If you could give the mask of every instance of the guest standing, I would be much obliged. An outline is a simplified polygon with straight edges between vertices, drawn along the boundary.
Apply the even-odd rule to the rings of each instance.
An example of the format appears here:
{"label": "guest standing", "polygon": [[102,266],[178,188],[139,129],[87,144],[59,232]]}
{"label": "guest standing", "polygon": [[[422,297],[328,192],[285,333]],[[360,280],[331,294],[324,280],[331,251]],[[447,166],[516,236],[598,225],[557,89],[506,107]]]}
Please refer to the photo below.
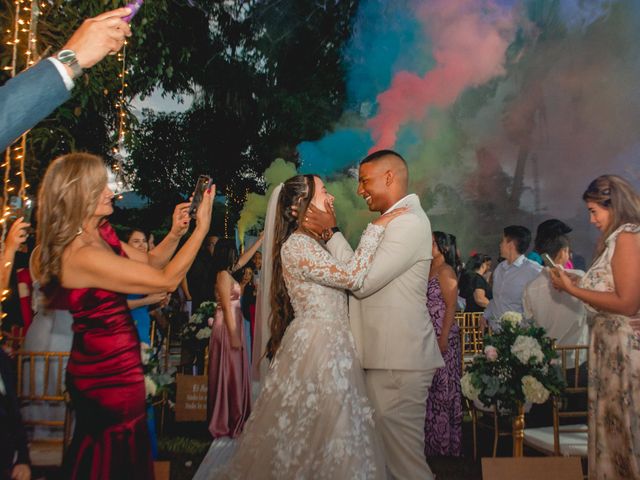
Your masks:
{"label": "guest standing", "polygon": [[209,228],[214,191],[207,191],[198,210],[195,230],[177,254],[173,256],[180,239],[189,228],[188,203],[179,204],[175,209],[170,233],[151,253],[145,254],[119,241],[114,231],[105,218],[113,212],[112,200],[114,195],[107,186],[107,173],[103,160],[99,157],[84,153],[72,153],[58,158],[49,165],[40,187],[37,240],[39,250],[34,262],[35,274],[48,298],[63,290],[67,294],[69,309],[73,317],[74,340],[67,368],[67,386],[76,414],[76,420],[72,443],[65,458],[65,478],[80,479],[127,478],[153,479],[153,471],[145,411],[145,391],[138,336],[126,302],[126,293],[146,294],[171,291],[176,288],[191,264]]}
{"label": "guest standing", "polygon": [[525,226],[512,225],[504,228],[502,239],[500,243],[500,256],[505,259],[498,265],[493,273],[493,297],[485,310],[481,319],[483,326],[487,323],[495,332],[500,330],[499,320],[505,312],[512,311],[523,313],[522,297],[526,285],[537,277],[542,268],[540,265],[526,258],[524,254],[528,249],[531,239],[531,233]]}
{"label": "guest standing", "polygon": [[461,373],[461,350],[458,326],[455,321],[455,313],[458,287],[456,274],[454,269],[456,264],[456,246],[454,242],[455,237],[439,231],[433,231],[432,256],[427,295],[427,306],[438,339],[438,343],[445,365],[436,371],[427,397],[425,427],[425,456],[461,456],[462,436],[462,402],[460,381]]}
{"label": "guest standing", "polygon": [[589,313],[590,333],[589,364],[589,441],[588,459],[590,479],[639,479],[640,473],[640,367],[640,196],[626,180],[614,175],[603,175],[593,180],[583,195],[592,223],[602,232],[593,264],[582,279],[571,276],[560,269],[553,269],[551,278],[555,287],[565,291],[583,301]]}
{"label": "guest standing", "polygon": [[215,274],[215,295],[218,303],[212,327],[209,349],[209,374],[208,407],[209,431],[214,438],[223,437],[235,438],[240,434],[251,412],[251,386],[243,318],[240,304],[241,288],[238,282],[232,277],[232,273],[243,267],[251,258],[262,242],[261,238],[239,258],[234,241],[230,239],[221,239],[216,245],[213,257],[213,266]]}
{"label": "guest standing", "polygon": [[[151,319],[149,311],[149,306],[164,303],[167,299],[167,292],[161,292],[148,295],[136,294],[129,294],[127,297],[127,304],[139,335],[140,342],[149,345],[151,344],[151,337],[150,333],[151,327]],[[146,234],[140,230],[133,229],[126,236],[127,244],[136,249],[146,254],[150,251],[147,239]]]}
{"label": "guest standing", "polygon": [[492,298],[492,291],[490,286],[484,276],[490,269],[492,260],[490,256],[478,253],[470,257],[460,278],[459,287],[460,297],[465,298],[465,307],[464,312],[468,312],[472,313],[479,312],[483,312]]}

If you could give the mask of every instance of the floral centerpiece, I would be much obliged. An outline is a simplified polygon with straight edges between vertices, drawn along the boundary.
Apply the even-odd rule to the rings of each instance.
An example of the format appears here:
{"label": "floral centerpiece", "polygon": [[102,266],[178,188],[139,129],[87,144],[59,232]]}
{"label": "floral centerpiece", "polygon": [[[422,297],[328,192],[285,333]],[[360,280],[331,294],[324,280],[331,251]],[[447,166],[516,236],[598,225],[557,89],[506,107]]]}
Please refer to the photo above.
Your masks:
{"label": "floral centerpiece", "polygon": [[500,319],[500,331],[484,336],[484,353],[476,356],[461,379],[462,392],[469,400],[478,401],[485,405],[497,405],[501,411],[518,414],[519,408],[526,403],[545,403],[551,394],[558,395],[565,385],[560,372],[554,360],[558,356],[553,347],[553,341],[547,336],[544,328],[524,323],[521,313],[507,312]]}
{"label": "floral centerpiece", "polygon": [[180,332],[179,337],[183,342],[196,343],[205,342],[209,340],[211,333],[211,327],[217,306],[217,303],[212,301],[206,301],[201,304],[194,314],[192,314],[188,322],[184,324]]}

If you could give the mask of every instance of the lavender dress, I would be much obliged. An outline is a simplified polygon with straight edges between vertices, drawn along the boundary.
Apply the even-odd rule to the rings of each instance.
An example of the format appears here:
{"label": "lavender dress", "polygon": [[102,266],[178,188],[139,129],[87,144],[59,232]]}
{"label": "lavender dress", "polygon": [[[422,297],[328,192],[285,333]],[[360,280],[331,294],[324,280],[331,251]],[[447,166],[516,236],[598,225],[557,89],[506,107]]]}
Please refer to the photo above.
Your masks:
{"label": "lavender dress", "polygon": [[[433,378],[426,405],[425,436],[425,456],[460,456],[462,443],[462,422],[463,416],[460,381],[461,375],[461,350],[458,324],[454,324],[449,332],[447,352],[443,354],[445,366],[437,370]],[[428,281],[427,302],[428,310],[437,335],[441,336],[443,320],[445,313],[445,304],[437,276],[435,276]]]}

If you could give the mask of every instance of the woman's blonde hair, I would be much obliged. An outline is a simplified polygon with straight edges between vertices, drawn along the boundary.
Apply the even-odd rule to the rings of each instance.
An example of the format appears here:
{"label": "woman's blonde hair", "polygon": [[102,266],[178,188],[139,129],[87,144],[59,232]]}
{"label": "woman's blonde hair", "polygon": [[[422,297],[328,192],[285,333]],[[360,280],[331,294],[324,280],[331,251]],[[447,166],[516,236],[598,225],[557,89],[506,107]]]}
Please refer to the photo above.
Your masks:
{"label": "woman's blonde hair", "polygon": [[34,252],[35,262],[35,274],[43,288],[47,286],[47,291],[60,285],[61,277],[61,263],[63,251],[81,231],[83,223],[95,213],[100,196],[107,184],[107,172],[104,161],[98,156],[86,153],[71,153],[58,158],[49,165],[39,188],[38,201],[36,243],[38,247]]}
{"label": "woman's blonde hair", "polygon": [[598,244],[595,258],[601,255],[604,250],[606,239],[617,229],[622,225],[629,223],[634,224],[640,224],[640,197],[631,184],[622,178],[616,175],[603,175],[598,177],[590,183],[583,195],[584,202],[593,202],[610,211],[610,221]]}

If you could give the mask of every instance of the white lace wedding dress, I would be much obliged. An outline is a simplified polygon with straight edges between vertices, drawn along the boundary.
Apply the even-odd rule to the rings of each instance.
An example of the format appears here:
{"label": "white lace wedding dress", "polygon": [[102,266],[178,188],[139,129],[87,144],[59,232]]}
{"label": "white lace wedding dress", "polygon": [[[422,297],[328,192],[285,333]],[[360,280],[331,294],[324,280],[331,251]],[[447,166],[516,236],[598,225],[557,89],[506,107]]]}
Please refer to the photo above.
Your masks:
{"label": "white lace wedding dress", "polygon": [[348,319],[346,289],[354,289],[361,285],[384,231],[382,227],[371,225],[364,232],[355,254],[348,263],[339,263],[317,242],[306,235],[294,233],[282,246],[282,258],[285,281],[296,317],[286,331],[280,347],[270,367],[261,392],[231,460],[222,472],[211,474],[214,478],[241,479],[385,479],[385,462],[382,448],[374,427],[373,412],[366,394],[363,372],[357,357]]}

